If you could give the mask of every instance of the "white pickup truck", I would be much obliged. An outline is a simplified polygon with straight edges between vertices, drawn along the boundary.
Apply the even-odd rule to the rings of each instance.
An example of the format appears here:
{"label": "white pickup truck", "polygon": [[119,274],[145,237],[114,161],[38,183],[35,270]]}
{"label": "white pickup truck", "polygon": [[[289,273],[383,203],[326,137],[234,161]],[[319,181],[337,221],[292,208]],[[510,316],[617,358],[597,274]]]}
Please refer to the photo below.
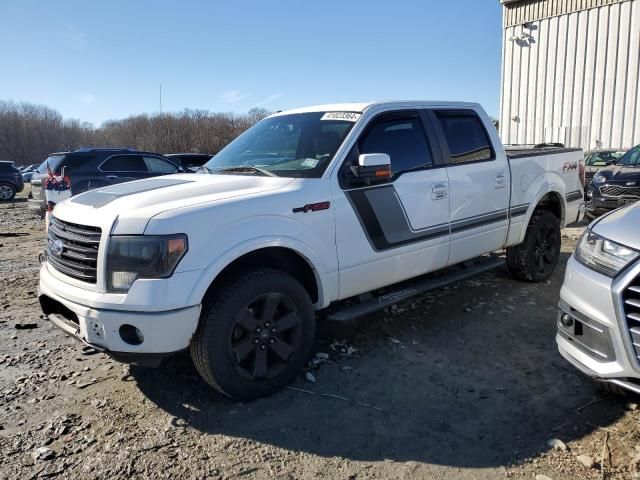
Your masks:
{"label": "white pickup truck", "polygon": [[43,310],[50,320],[71,335],[121,361],[150,365],[167,355],[189,348],[197,369],[209,384],[232,398],[247,399],[267,395],[288,384],[306,364],[314,345],[315,311],[328,309],[331,318],[341,321],[363,315],[439,285],[496,266],[493,256],[466,269],[449,268],[444,275],[426,275],[506,247],[509,270],[519,279],[537,282],[549,279],[559,259],[560,228],[583,217],[584,207],[580,175],[582,151],[559,148],[518,148],[506,152],[487,114],[477,104],[412,101],[330,105],[292,110],[272,115],[245,132],[209,161],[200,175],[181,174],[107,187],[82,194],[58,204],[49,219],[47,245],[41,264],[39,294]]}

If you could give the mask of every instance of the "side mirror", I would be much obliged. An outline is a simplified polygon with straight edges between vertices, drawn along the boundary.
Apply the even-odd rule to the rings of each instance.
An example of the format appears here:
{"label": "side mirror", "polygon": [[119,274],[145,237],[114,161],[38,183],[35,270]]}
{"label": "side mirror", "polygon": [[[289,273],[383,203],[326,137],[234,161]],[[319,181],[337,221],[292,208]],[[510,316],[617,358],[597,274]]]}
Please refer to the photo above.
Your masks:
{"label": "side mirror", "polygon": [[375,183],[380,183],[388,180],[392,175],[390,164],[391,160],[388,154],[381,153],[377,154],[361,154],[358,158],[358,166],[351,166],[352,173],[359,181],[361,183],[368,185]]}

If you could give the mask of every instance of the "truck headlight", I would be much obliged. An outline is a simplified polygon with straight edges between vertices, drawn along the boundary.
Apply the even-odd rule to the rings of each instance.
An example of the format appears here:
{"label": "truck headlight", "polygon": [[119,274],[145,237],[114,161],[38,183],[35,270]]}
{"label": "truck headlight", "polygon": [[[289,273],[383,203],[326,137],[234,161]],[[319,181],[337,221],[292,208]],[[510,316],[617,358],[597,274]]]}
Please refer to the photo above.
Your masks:
{"label": "truck headlight", "polygon": [[187,236],[183,234],[152,236],[141,235],[137,236],[110,236],[107,257],[107,288],[109,292],[120,293],[127,293],[134,281],[140,278],[166,278],[171,276],[180,261],[188,250],[188,243]]}
{"label": "truck headlight", "polygon": [[600,173],[596,173],[593,178],[592,181],[593,183],[598,185],[601,184],[605,183],[607,180],[605,176]]}
{"label": "truck headlight", "polygon": [[640,255],[640,252],[611,241],[600,236],[588,230],[583,234],[575,253],[576,259],[584,265],[609,277],[613,277],[630,263],[637,259]]}

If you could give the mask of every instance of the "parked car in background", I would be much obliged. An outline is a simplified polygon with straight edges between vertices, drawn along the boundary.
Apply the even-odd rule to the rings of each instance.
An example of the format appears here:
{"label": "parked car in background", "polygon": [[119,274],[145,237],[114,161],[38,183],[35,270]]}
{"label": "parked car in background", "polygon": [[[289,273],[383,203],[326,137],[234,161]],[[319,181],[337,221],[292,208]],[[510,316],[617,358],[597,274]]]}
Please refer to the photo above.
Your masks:
{"label": "parked car in background", "polygon": [[587,210],[587,216],[593,218],[623,206],[640,201],[640,144],[630,150],[612,165],[600,169],[593,177],[586,190]]}
{"label": "parked car in background", "polygon": [[189,172],[195,172],[206,163],[214,156],[210,154],[192,153],[177,153],[175,154],[166,154],[163,155],[182,167]]}
{"label": "parked car in background", "polygon": [[614,164],[626,153],[628,149],[601,149],[599,150],[592,150],[585,153],[585,176],[586,186],[590,183],[593,177],[600,169]]}
{"label": "parked car in background", "polygon": [[22,174],[23,182],[26,183],[30,183],[32,177],[35,172],[37,172],[38,168],[39,165],[35,164],[34,165],[30,165],[22,168],[20,170]]}
{"label": "parked car in background", "polygon": [[70,152],[62,152],[51,154],[39,167],[37,172],[33,176],[31,182],[32,189],[29,200],[29,208],[44,214],[47,208],[45,193],[43,189],[43,181],[48,175],[49,168],[54,174],[68,176],[71,183],[71,192],[73,196],[92,189],[129,181],[182,172],[185,170],[175,163],[159,154],[150,152],[143,152],[132,149],[88,148],[83,148]]}
{"label": "parked car in background", "polygon": [[39,164],[33,164],[31,165],[20,167],[18,167],[21,172],[24,173],[38,170]]}
{"label": "parked car in background", "polygon": [[[504,148],[487,114],[479,105],[466,103],[377,102],[311,107],[276,114],[257,123],[212,158],[201,175],[177,175],[96,190],[58,204],[51,216],[40,276],[39,295],[44,314],[62,330],[121,361],[157,365],[163,357],[190,348],[197,370],[210,385],[233,398],[249,399],[267,395],[287,385],[306,364],[314,346],[316,311],[333,306],[328,318],[343,321],[366,315],[428,290],[502,264],[503,260],[485,256],[465,269],[460,264],[506,247],[507,266],[515,278],[533,283],[549,280],[560,258],[561,228],[583,218],[582,150],[562,148]],[[422,275],[456,265],[460,266],[435,278]]]}
{"label": "parked car in background", "polygon": [[24,183],[22,179],[22,174],[12,161],[0,161],[0,201],[5,201],[12,200],[16,194],[22,191],[24,187]]}
{"label": "parked car in background", "polygon": [[640,237],[638,233],[640,222],[640,204],[635,204],[606,215],[592,223],[584,234],[574,254],[567,264],[564,283],[561,290],[557,325],[558,331],[556,340],[562,356],[581,371],[600,382],[604,389],[616,393],[621,393],[625,390],[640,394]]}

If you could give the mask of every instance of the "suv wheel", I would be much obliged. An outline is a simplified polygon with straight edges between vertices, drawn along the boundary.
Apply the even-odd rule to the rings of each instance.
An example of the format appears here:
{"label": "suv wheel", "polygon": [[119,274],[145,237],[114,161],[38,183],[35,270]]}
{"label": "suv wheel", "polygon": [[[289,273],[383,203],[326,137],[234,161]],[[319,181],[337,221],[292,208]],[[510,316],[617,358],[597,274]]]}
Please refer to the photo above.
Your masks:
{"label": "suv wheel", "polygon": [[269,395],[289,384],[305,365],[311,355],[315,336],[315,316],[309,295],[299,282],[288,274],[272,269],[247,270],[235,277],[205,300],[198,329],[191,342],[191,354],[197,369],[206,382],[227,396],[241,400],[248,400]]}
{"label": "suv wheel", "polygon": [[561,245],[561,233],[558,219],[549,211],[536,211],[533,215],[528,225],[524,241],[516,246],[507,248],[507,264],[510,272],[516,279],[531,282],[542,282],[548,280],[552,275],[558,263]]}
{"label": "suv wheel", "polygon": [[11,200],[15,197],[16,193],[16,189],[11,185],[3,183],[0,183],[0,201],[7,201]]}

